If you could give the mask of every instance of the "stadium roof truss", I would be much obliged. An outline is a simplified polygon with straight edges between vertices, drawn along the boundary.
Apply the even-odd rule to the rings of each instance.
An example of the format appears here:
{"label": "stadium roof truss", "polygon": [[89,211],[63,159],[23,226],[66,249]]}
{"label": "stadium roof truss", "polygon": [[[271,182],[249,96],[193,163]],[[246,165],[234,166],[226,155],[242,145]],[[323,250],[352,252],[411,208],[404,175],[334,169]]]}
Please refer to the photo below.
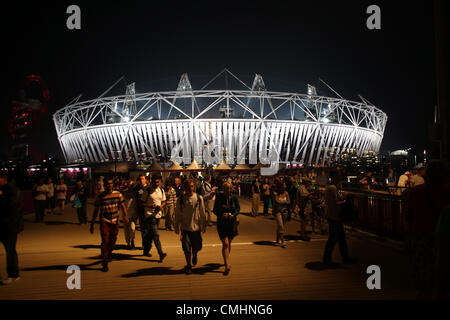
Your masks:
{"label": "stadium roof truss", "polygon": [[202,163],[205,146],[211,146],[230,163],[243,163],[256,164],[267,150],[275,151],[280,162],[295,162],[307,165],[325,164],[337,159],[342,152],[353,148],[359,155],[372,150],[378,153],[387,121],[386,114],[365,100],[358,102],[337,98],[306,94],[267,91],[262,77],[256,74],[252,87],[248,86],[226,69],[221,73],[227,73],[245,86],[245,90],[210,90],[204,89],[221,74],[217,75],[201,90],[193,90],[187,74],[183,74],[176,91],[136,93],[134,83],[127,86],[126,95],[97,98],[93,100],[70,104],[54,113],[53,118],[58,137],[67,162],[91,162],[144,160],[157,157],[172,158],[174,149],[183,148],[181,162],[189,163],[194,159]]}

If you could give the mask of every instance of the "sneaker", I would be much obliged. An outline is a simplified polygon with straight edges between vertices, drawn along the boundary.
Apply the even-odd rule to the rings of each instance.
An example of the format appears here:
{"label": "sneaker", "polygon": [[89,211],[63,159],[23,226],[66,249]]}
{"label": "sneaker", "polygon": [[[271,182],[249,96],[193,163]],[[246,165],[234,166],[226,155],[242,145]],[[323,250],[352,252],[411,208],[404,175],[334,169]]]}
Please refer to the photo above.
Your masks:
{"label": "sneaker", "polygon": [[148,252],[144,251],[143,255],[148,257],[152,257],[153,256],[149,253],[151,252]]}
{"label": "sneaker", "polygon": [[159,263],[162,263],[164,259],[167,255],[166,253],[163,253],[160,257]]}
{"label": "sneaker", "polygon": [[193,255],[192,260],[192,264],[194,267],[197,263],[197,254],[195,254],[196,255]]}
{"label": "sneaker", "polygon": [[102,262],[102,267],[101,271],[104,272],[108,272],[109,268],[108,267],[108,262]]}
{"label": "sneaker", "polygon": [[2,279],[2,284],[4,285],[8,285],[16,281],[20,280],[20,277],[8,277],[7,279],[3,280]]}

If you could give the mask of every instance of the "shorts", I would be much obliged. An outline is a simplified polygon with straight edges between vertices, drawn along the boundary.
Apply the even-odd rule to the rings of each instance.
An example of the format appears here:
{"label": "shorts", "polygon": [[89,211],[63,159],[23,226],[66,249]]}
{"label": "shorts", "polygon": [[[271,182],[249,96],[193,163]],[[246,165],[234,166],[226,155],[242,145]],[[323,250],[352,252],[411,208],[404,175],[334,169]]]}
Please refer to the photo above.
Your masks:
{"label": "shorts", "polygon": [[233,219],[221,219],[217,221],[217,229],[219,236],[220,239],[222,240],[226,238],[230,240],[232,240],[237,234],[238,236],[238,232],[237,228],[239,223],[235,218]]}
{"label": "shorts", "polygon": [[183,238],[182,239],[182,247],[184,254],[188,254],[192,252],[197,252],[201,250],[202,248],[202,240],[201,231],[187,231],[183,230],[182,233]]}

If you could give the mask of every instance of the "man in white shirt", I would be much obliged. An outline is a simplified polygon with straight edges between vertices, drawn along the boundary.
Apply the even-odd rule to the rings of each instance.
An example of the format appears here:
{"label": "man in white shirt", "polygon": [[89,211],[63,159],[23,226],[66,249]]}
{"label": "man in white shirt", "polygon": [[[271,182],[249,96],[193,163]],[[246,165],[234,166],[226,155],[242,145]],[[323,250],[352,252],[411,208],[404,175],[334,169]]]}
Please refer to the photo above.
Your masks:
{"label": "man in white shirt", "polygon": [[397,186],[402,188],[398,188],[397,190],[397,194],[400,195],[402,194],[405,189],[405,187],[408,187],[409,185],[409,180],[411,175],[410,171],[406,171],[403,175],[400,176],[398,182]]}
{"label": "man in white shirt", "polygon": [[142,220],[143,251],[143,255],[151,257],[150,251],[152,247],[152,242],[154,242],[160,257],[160,263],[168,255],[162,251],[158,230],[159,221],[162,216],[162,209],[165,205],[166,198],[165,193],[161,185],[161,178],[158,176],[153,176],[151,186],[146,191],[148,195],[145,200],[144,209],[144,216]]}
{"label": "man in white shirt", "polygon": [[[202,248],[202,238],[201,234],[206,231],[207,222],[203,197],[194,192],[195,188],[194,183],[191,179],[187,179],[184,183],[185,194],[178,199],[176,207],[175,218],[175,232],[180,235],[180,239],[182,243],[182,248],[185,255],[187,265],[185,266],[185,272],[190,275],[193,266],[197,265],[197,254]],[[192,265],[191,262],[191,255],[192,257]]]}
{"label": "man in white shirt", "polygon": [[414,187],[425,183],[424,176],[425,172],[425,168],[420,168],[416,170],[415,174],[411,177],[410,181],[411,183],[411,187]]}

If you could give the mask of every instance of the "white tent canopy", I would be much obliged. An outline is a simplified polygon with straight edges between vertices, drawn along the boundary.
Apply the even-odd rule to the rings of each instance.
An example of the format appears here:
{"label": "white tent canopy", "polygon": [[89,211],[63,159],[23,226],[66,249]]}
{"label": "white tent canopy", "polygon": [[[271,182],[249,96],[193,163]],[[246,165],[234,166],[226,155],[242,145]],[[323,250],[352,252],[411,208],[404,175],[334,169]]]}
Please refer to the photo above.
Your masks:
{"label": "white tent canopy", "polygon": [[154,161],[151,166],[150,169],[152,171],[161,171],[165,169],[156,161]]}
{"label": "white tent canopy", "polygon": [[192,163],[187,167],[187,170],[201,170],[201,168],[198,164],[195,159],[194,159]]}
{"label": "white tent canopy", "polygon": [[216,168],[214,169],[217,170],[232,170],[231,167],[226,164],[225,161],[221,161],[223,162]]}
{"label": "white tent canopy", "polygon": [[184,169],[175,161],[173,161],[173,163],[169,168],[169,170],[177,171],[182,170]]}

